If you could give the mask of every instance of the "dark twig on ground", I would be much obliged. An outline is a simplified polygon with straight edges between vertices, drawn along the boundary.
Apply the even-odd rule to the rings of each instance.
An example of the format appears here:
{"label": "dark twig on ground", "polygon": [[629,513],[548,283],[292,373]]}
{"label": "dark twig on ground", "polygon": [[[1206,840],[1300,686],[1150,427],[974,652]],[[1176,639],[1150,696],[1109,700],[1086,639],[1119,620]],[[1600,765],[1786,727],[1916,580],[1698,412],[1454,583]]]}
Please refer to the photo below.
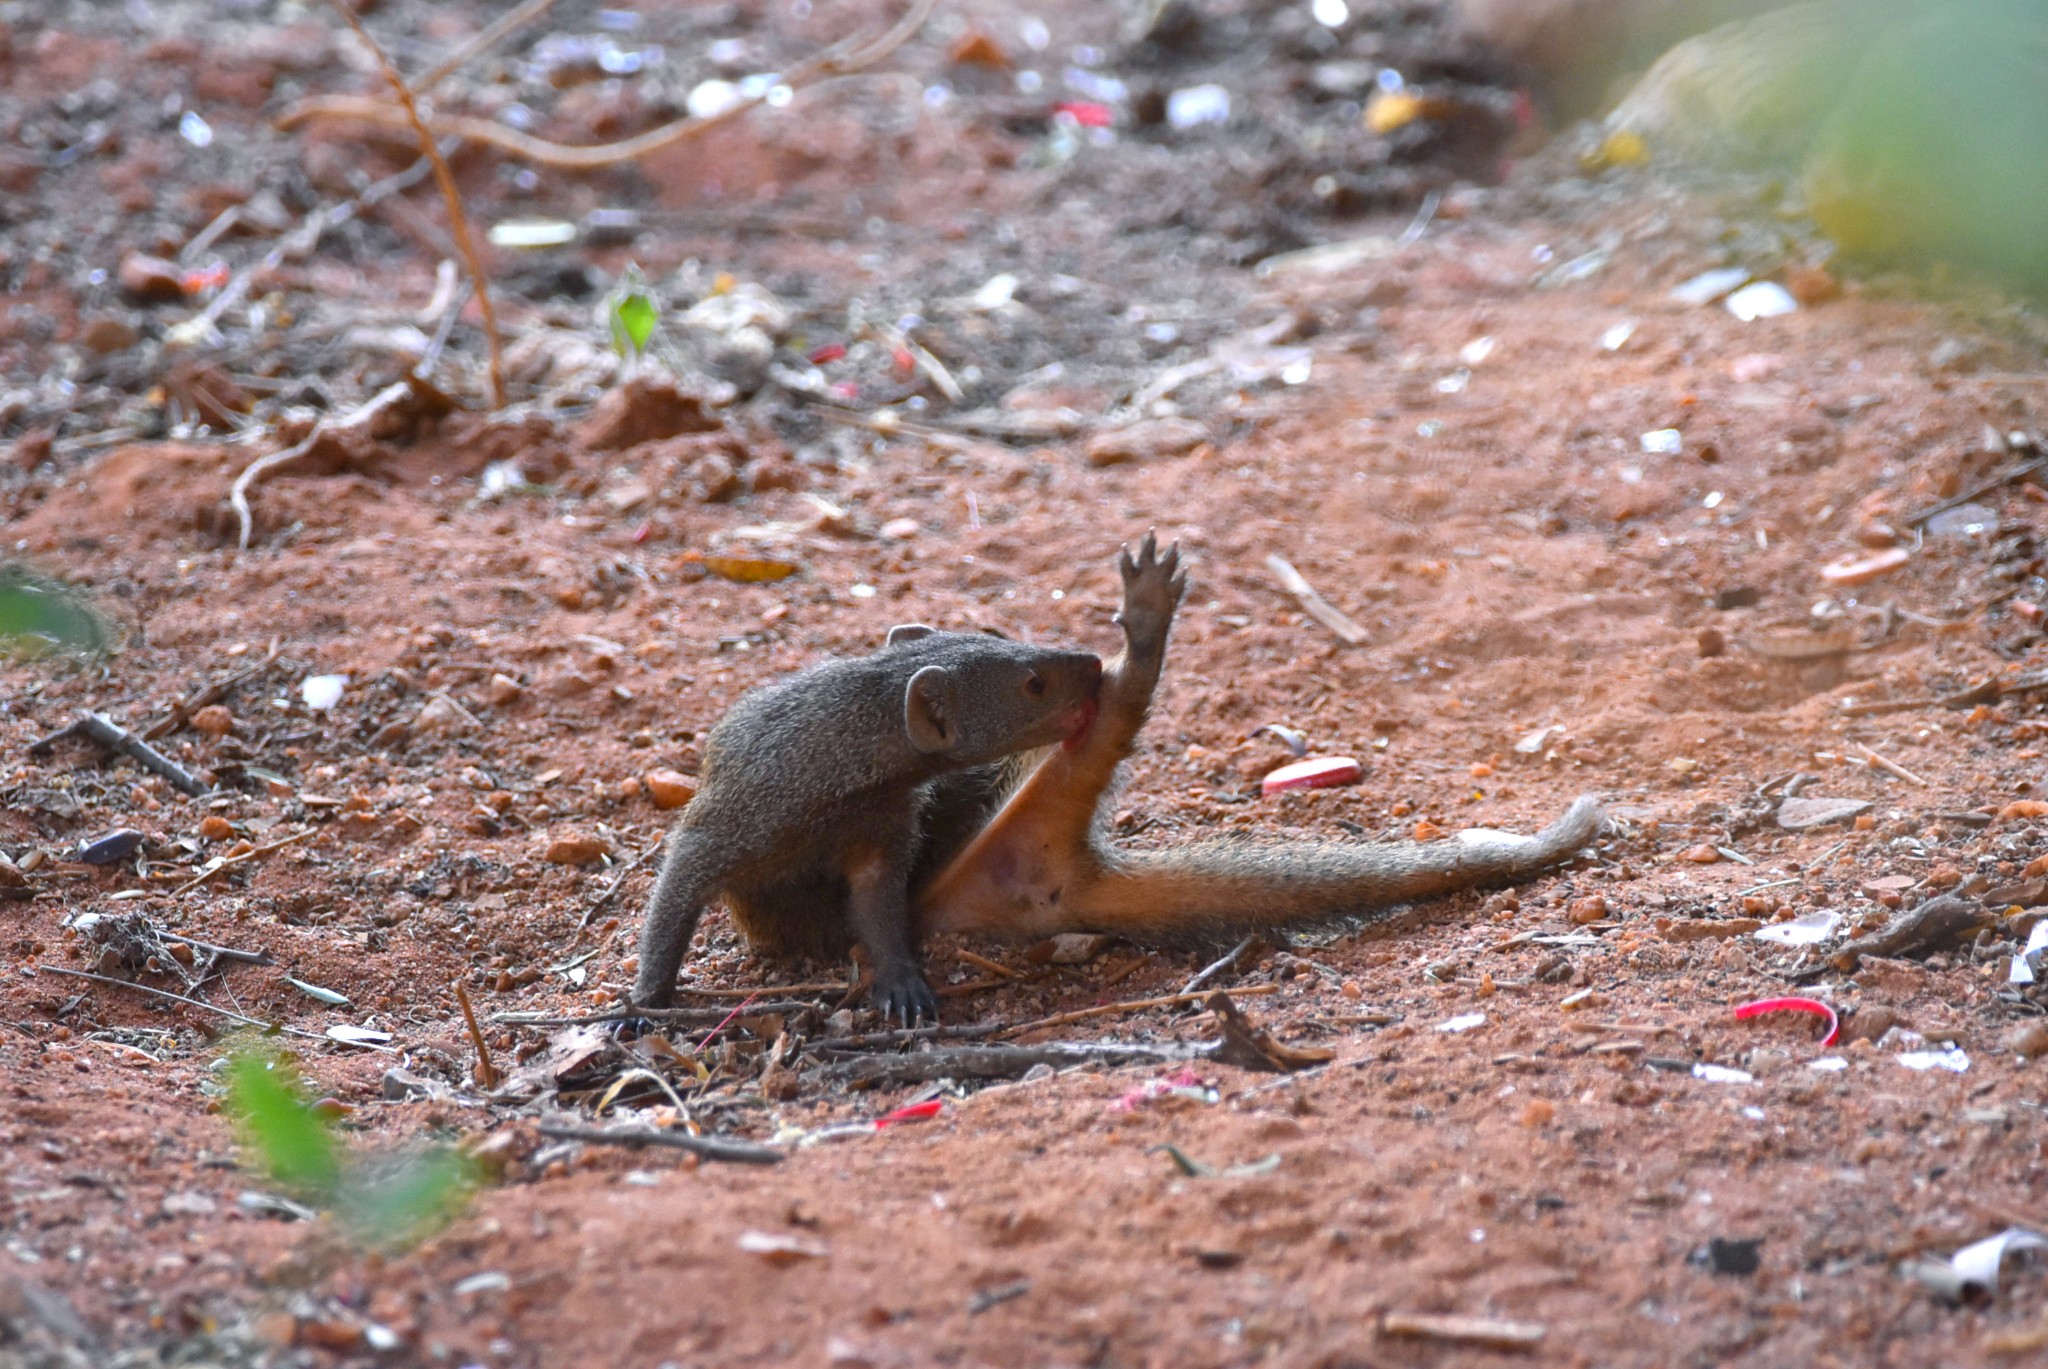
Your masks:
{"label": "dark twig on ground", "polygon": [[146,769],[160,776],[188,796],[200,797],[212,792],[208,786],[136,735],[119,726],[101,714],[85,711],[71,724],[32,743],[29,748],[30,755],[46,755],[58,740],[73,736],[83,736],[108,749],[128,756]]}
{"label": "dark twig on ground", "polygon": [[786,1158],[783,1151],[768,1146],[743,1141],[697,1136],[684,1132],[637,1126],[602,1128],[543,1120],[537,1127],[541,1135],[552,1139],[631,1147],[650,1146],[681,1150],[708,1160],[747,1164],[774,1165]]}
{"label": "dark twig on ground", "polygon": [[2037,457],[1984,480],[1909,517],[1908,525],[1916,528],[1943,512],[1962,506],[2006,485],[2048,468],[2048,457]]}
{"label": "dark twig on ground", "polygon": [[[1208,1045],[1095,1043],[1061,1043],[1035,1046],[1017,1046],[997,1044],[948,1047],[900,1055],[881,1056],[858,1054],[826,1064],[828,1074],[856,1085],[924,1082],[946,1078],[1015,1078],[1042,1064],[1055,1069],[1093,1063],[1111,1066],[1160,1063],[1207,1058],[1212,1048]],[[829,1049],[831,1043],[816,1043],[811,1050]]]}
{"label": "dark twig on ground", "polygon": [[1261,938],[1255,933],[1243,938],[1226,954],[1201,970],[1183,987],[1182,994],[1192,994],[1208,986],[1234,967],[1237,963]]}

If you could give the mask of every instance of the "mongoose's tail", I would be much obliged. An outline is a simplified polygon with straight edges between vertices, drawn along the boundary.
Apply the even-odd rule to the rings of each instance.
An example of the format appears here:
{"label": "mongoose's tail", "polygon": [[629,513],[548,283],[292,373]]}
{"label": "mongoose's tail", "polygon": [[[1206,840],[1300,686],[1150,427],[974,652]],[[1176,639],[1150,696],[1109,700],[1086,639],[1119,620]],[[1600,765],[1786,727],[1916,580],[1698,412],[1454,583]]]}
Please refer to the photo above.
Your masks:
{"label": "mongoose's tail", "polygon": [[1476,828],[1435,843],[1319,843],[1211,840],[1154,852],[1102,851],[1103,868],[1086,888],[1074,891],[1081,906],[1067,908],[1065,922],[1155,945],[1218,940],[1375,910],[1468,888],[1515,881],[1566,859],[1597,836],[1605,822],[1600,801],[1590,794],[1577,800],[1558,820],[1532,836]]}

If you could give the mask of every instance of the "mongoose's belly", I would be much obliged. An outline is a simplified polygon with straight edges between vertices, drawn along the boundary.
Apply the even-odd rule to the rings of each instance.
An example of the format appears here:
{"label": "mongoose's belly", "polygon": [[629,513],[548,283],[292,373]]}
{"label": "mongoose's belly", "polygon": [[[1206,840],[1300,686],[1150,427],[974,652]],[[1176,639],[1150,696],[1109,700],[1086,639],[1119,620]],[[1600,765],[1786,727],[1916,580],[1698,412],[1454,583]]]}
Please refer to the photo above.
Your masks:
{"label": "mongoose's belly", "polygon": [[844,876],[821,868],[784,878],[745,883],[728,888],[725,899],[736,925],[756,953],[773,958],[815,958],[844,961],[853,942],[848,919],[849,886]]}

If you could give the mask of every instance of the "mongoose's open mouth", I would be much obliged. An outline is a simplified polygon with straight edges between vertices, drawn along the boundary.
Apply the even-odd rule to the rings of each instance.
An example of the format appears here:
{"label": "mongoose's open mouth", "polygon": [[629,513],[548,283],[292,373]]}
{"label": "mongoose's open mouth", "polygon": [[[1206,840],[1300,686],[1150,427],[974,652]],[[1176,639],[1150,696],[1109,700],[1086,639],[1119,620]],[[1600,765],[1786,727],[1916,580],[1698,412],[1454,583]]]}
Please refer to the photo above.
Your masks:
{"label": "mongoose's open mouth", "polygon": [[1099,706],[1097,699],[1090,697],[1079,704],[1071,712],[1076,721],[1063,740],[1063,747],[1070,750],[1077,748],[1095,721]]}

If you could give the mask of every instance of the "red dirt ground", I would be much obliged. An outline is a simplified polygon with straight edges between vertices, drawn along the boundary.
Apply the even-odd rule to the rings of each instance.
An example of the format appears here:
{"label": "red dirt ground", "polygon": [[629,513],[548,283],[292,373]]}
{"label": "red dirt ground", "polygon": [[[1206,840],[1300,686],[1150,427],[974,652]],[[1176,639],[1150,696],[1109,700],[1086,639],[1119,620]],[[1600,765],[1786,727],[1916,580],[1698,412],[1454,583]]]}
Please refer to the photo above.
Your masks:
{"label": "red dirt ground", "polygon": [[[0,1332],[61,1339],[12,1293],[24,1280],[68,1298],[97,1347],[164,1348],[206,1363],[1381,1365],[1489,1364],[1512,1353],[1386,1334],[1383,1312],[1503,1318],[1545,1328],[1530,1362],[1595,1366],[2024,1364],[2048,1338],[2048,1281],[2019,1263],[1982,1306],[1947,1307],[1898,1269],[2017,1224],[2048,1232],[2047,1065],[2020,1054],[2043,1006],[2005,981],[2025,913],[1957,946],[1794,982],[1805,957],[1743,932],[1823,909],[1867,929],[1938,890],[2020,884],[2044,855],[2040,693],[1948,709],[1931,700],[2043,667],[2042,486],[2021,479],[1986,492],[1983,531],[1914,533],[1912,515],[2028,457],[2004,436],[2041,430],[2043,356],[2023,307],[1870,286],[1758,323],[1668,298],[1755,224],[1741,205],[1523,167],[1512,191],[1449,195],[1451,218],[1344,271],[1256,276],[1227,261],[1229,197],[1164,218],[1147,178],[1188,174],[1170,140],[1056,167],[969,91],[875,167],[832,155],[873,133],[850,112],[805,127],[815,154],[747,200],[748,214],[840,214],[849,192],[890,220],[882,244],[675,226],[634,246],[651,280],[680,263],[908,301],[958,297],[1005,268],[1046,292],[1011,333],[951,335],[1010,385],[1066,352],[1076,363],[1036,393],[1096,418],[1156,370],[1279,317],[1313,360],[1307,381],[1192,387],[1193,452],[1098,468],[1068,442],[888,441],[755,404],[698,433],[595,449],[608,410],[453,416],[257,485],[255,545],[236,552],[226,488],[274,439],[91,443],[77,420],[21,442],[0,483],[12,553],[87,588],[127,638],[103,663],[0,666],[0,843],[37,897],[1,903]],[[591,916],[617,869],[543,861],[551,839],[595,835],[623,862],[665,827],[639,777],[697,766],[696,740],[741,691],[911,619],[1112,650],[1116,546],[1152,528],[1182,543],[1193,580],[1115,826],[1137,844],[1236,829],[1322,839],[1479,825],[1533,828],[1584,790],[1608,795],[1619,823],[1593,856],[1511,893],[1449,897],[1377,935],[1325,930],[1226,979],[1256,1022],[1336,1059],[1294,1079],[1198,1064],[1215,1097],[1116,1106],[1161,1069],[1089,1071],[951,1093],[938,1119],[802,1148],[763,1170],[543,1141],[526,1109],[484,1100],[450,984],[462,980],[483,1014],[602,1011],[629,984],[647,863]],[[276,962],[228,967],[207,1001],[316,1035],[342,1021],[392,1032],[399,1057],[297,1039],[298,1061],[364,1145],[499,1132],[505,1177],[446,1231],[405,1254],[364,1256],[329,1229],[253,1212],[219,1096],[220,1016],[35,968],[92,968],[67,918],[115,910]],[[151,248],[145,211],[56,251],[46,228],[181,156],[158,89],[197,90],[193,104],[279,166],[303,150],[262,123],[308,75],[278,56],[99,26],[89,14],[0,24],[17,132],[58,106],[67,71],[132,74],[108,107],[144,121],[86,175],[55,166],[32,179],[47,217],[4,222],[14,288],[0,344],[5,386],[44,397],[54,368],[107,387],[103,430],[150,398],[78,342],[81,317],[138,310],[69,274],[91,242]],[[439,203],[422,187],[355,239],[284,269],[282,307],[341,318],[431,293]],[[1007,1022],[1176,991],[1208,958],[1125,948],[948,1000],[949,1023]],[[761,1043],[742,1027],[709,1052],[706,1129],[755,1139],[894,1109],[915,1090],[848,1091],[803,1068],[787,1102],[757,1087]],[[33,757],[27,744],[93,707],[138,728],[276,647],[276,660],[227,692],[228,735],[174,729],[159,745],[228,786],[200,800],[73,740]],[[1820,1050],[1808,1017],[1734,1021],[1734,1004],[1794,992],[1827,998],[1864,1034],[1891,1021],[1967,1052],[1967,1073],[1905,1069],[1898,1037]],[[1261,726],[1281,722],[1366,765],[1358,786],[1260,800],[1256,779],[1290,756]],[[794,977],[751,959],[716,913],[686,967],[695,984],[750,988]],[[292,333],[277,342],[343,408],[395,373]],[[1812,774],[1807,794],[1869,800],[1869,822],[1783,832],[1764,785]],[[1152,1008],[1029,1039],[1206,1040],[1210,1018]],[[1301,614],[1264,565],[1278,552],[1369,632],[1353,649]],[[700,555],[752,547],[788,554],[802,572],[770,585],[704,578]],[[1911,554],[1893,573],[1844,589],[1820,568],[1894,540]],[[80,842],[128,826],[147,835],[142,857],[102,868],[72,859]],[[595,305],[512,299],[512,326],[586,328]],[[472,214],[502,216],[512,163],[471,159]],[[1691,1257],[1713,1238],[1762,1242],[1753,1275],[1716,1274]],[[183,893],[205,856],[317,831]],[[631,177],[538,191],[563,216],[633,189]],[[491,1024],[499,1061],[538,1061],[551,1029]],[[1141,319],[1175,316],[1188,349],[1149,354],[1130,341]],[[741,1249],[745,1231],[801,1238],[815,1253],[784,1264]],[[1109,42],[1108,22],[1069,6],[1052,43]],[[444,1086],[437,1100],[386,1101],[393,1063]],[[943,942],[926,959],[941,988],[985,977]],[[511,460],[538,488],[485,500],[484,467]],[[300,703],[303,678],[351,677],[330,713]],[[754,167],[778,151],[749,144],[759,122],[707,154]],[[1321,229],[1329,239],[1402,231],[1407,211]],[[1184,1176],[1159,1145],[1219,1169],[1278,1158],[1255,1174]],[[707,452],[737,472],[737,496],[704,500]],[[894,61],[930,81],[945,44],[923,40]],[[474,719],[403,727],[443,695]],[[323,1007],[284,976],[346,992],[350,1008]],[[240,109],[219,92],[252,67],[262,79]],[[1679,454],[1645,452],[1643,433],[1678,429]],[[1695,1062],[1747,1070],[1747,1084],[1695,1077]],[[1850,648],[1785,660],[1817,631]],[[1030,971],[1014,947],[964,947]],[[1536,282],[1584,256],[1585,279]]]}

